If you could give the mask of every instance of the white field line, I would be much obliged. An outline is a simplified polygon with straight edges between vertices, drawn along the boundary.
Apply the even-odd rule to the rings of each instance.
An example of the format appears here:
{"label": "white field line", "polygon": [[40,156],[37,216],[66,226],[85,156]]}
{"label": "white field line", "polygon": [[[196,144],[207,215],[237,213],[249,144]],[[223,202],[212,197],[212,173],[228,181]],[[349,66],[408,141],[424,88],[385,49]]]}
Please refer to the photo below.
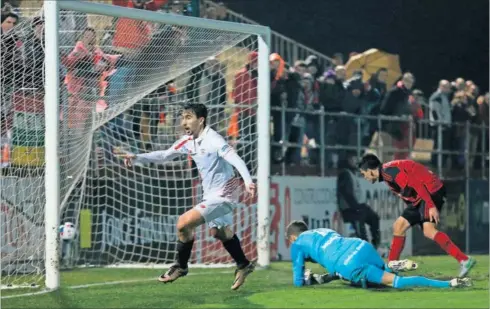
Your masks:
{"label": "white field line", "polygon": [[5,299],[21,297],[33,296],[37,295],[46,294],[52,292],[51,290],[44,290],[40,291],[28,293],[20,294],[6,296],[2,296],[1,299]]}
{"label": "white field line", "polygon": [[[80,285],[68,286],[65,288],[74,290],[77,289],[81,289],[102,286],[117,285],[119,284],[136,283],[152,281],[156,281],[156,278],[147,278],[145,279],[136,279],[130,280],[112,281]],[[35,292],[19,294],[6,296],[2,296],[1,299],[6,299],[24,297],[39,295],[46,294],[54,291],[52,290],[44,290]],[[207,272],[191,273],[187,276],[193,276],[215,274],[226,274],[233,273],[233,271],[222,271],[218,272]]]}

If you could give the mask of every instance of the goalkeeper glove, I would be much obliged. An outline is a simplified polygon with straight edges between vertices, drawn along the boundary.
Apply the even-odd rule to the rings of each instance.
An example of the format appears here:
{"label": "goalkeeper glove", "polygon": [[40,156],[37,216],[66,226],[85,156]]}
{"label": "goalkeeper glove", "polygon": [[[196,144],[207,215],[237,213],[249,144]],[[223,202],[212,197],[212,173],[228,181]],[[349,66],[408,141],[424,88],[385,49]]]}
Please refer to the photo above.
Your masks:
{"label": "goalkeeper glove", "polygon": [[332,281],[340,279],[339,275],[333,274],[322,274],[324,275],[316,274],[312,273],[310,269],[307,269],[304,274],[304,277],[305,285],[311,285],[326,284]]}

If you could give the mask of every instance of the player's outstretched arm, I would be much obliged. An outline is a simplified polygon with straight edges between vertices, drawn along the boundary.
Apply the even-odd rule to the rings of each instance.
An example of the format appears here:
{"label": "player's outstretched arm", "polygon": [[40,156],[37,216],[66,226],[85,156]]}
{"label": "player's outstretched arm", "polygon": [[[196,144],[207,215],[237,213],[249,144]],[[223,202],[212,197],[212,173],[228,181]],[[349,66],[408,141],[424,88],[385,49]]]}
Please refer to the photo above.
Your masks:
{"label": "player's outstretched arm", "polygon": [[177,141],[169,148],[165,150],[160,151],[156,151],[142,154],[130,154],[126,155],[125,160],[125,165],[129,167],[136,163],[140,163],[144,164],[153,163],[157,164],[160,163],[164,163],[173,159],[177,157],[182,154],[186,154],[186,149],[185,144],[189,139],[182,138]]}
{"label": "player's outstretched arm", "polygon": [[301,249],[301,247],[294,243],[293,243],[291,247],[291,258],[293,265],[293,283],[296,287],[300,287],[305,285],[305,260],[304,255]]}

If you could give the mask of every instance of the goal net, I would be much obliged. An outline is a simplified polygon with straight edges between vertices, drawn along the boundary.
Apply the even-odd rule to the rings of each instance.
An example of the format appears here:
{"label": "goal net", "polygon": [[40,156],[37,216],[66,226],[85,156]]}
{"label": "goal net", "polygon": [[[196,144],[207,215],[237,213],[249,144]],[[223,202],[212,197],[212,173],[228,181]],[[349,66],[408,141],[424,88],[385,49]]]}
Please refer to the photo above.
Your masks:
{"label": "goal net", "polygon": [[[118,264],[169,264],[174,260],[177,217],[202,201],[199,174],[189,157],[184,156],[162,165],[124,167],[122,157],[126,153],[140,153],[169,148],[181,135],[179,114],[183,105],[188,102],[203,103],[208,107],[208,125],[223,135],[244,159],[253,177],[258,177],[258,146],[257,113],[260,100],[267,92],[259,91],[259,36],[218,26],[212,21],[193,21],[185,25],[190,18],[146,12],[150,17],[134,18],[130,9],[91,4],[79,11],[69,10],[61,3],[60,20],[74,22],[60,23],[58,52],[60,61],[59,118],[49,120],[59,122],[60,268],[89,265],[104,266]],[[13,40],[11,58],[5,59],[2,52],[2,120],[1,216],[2,288],[40,284],[50,263],[45,261],[45,216],[44,145],[45,137],[44,124],[45,67],[44,18],[41,10],[36,17],[23,18],[7,35]],[[240,181],[233,190],[240,204],[233,214],[233,229],[240,238],[247,257],[254,260],[257,256],[257,201],[248,199]],[[233,263],[222,245],[211,237],[207,225],[196,229],[194,248],[190,263],[198,265],[211,264],[225,265]]]}

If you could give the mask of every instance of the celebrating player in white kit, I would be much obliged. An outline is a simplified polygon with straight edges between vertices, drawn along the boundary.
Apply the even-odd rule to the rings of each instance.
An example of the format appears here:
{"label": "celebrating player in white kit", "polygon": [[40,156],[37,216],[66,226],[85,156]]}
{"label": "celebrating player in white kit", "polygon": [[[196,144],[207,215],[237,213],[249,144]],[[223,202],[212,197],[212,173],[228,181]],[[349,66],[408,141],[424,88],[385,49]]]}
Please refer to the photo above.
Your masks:
{"label": "celebrating player in white kit", "polygon": [[233,167],[237,169],[244,182],[247,192],[254,198],[256,189],[245,163],[228,144],[222,136],[206,125],[207,109],[204,104],[189,104],[183,107],[181,124],[186,134],[172,145],[169,149],[136,155],[126,155],[124,164],[129,167],[134,163],[162,163],[170,160],[180,155],[190,155],[194,161],[201,176],[204,195],[203,201],[180,216],[177,223],[178,238],[176,263],[170,267],[168,271],[160,276],[158,280],[164,283],[172,282],[188,274],[188,263],[191,253],[194,240],[193,232],[195,228],[205,223],[211,228],[211,234],[216,238],[222,241],[223,245],[237,264],[235,279],[231,288],[235,291],[243,284],[246,278],[254,269],[254,265],[246,257],[241,247],[240,241],[231,229],[233,209],[237,206],[236,194],[232,194],[239,188],[239,180],[235,177]]}

